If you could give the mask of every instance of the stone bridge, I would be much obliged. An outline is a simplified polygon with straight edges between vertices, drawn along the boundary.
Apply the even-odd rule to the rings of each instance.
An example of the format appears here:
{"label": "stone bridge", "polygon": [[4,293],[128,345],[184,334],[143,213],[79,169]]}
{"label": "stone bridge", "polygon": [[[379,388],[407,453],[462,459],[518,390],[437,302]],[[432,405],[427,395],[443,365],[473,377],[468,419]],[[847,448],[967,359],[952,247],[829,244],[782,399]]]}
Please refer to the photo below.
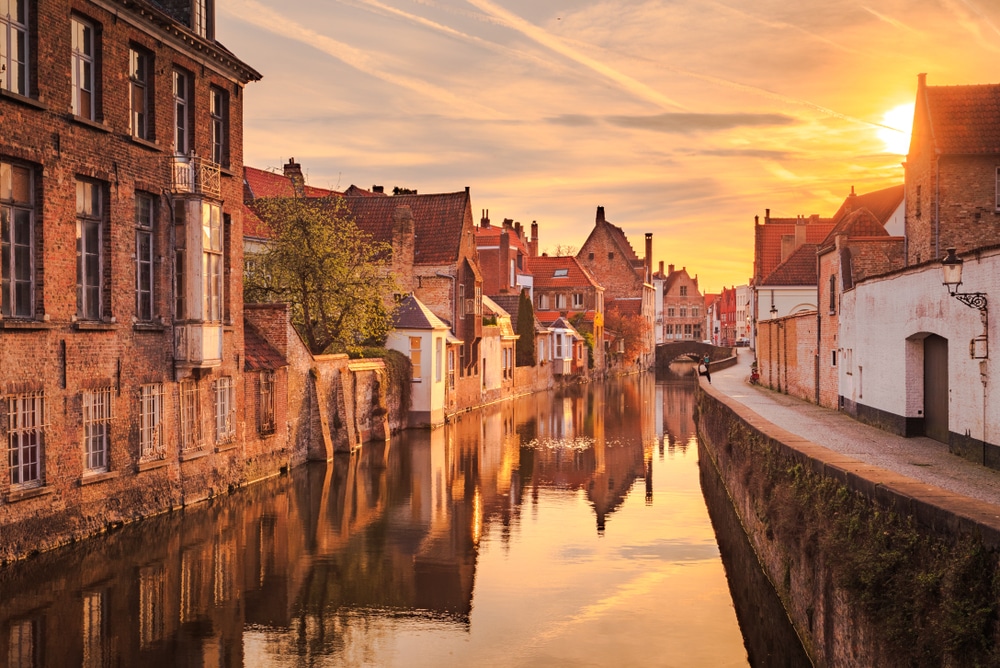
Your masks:
{"label": "stone bridge", "polygon": [[702,360],[707,353],[712,361],[716,361],[728,358],[734,355],[733,349],[728,347],[722,347],[691,340],[685,340],[656,345],[656,368],[666,367],[678,358],[685,357],[697,361]]}

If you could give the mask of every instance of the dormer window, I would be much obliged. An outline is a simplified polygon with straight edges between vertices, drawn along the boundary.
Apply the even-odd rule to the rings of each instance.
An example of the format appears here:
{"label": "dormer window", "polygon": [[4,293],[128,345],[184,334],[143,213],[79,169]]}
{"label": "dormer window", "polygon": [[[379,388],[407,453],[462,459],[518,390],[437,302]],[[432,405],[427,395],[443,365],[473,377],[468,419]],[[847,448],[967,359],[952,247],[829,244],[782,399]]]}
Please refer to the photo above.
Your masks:
{"label": "dormer window", "polygon": [[192,28],[195,33],[206,39],[214,39],[214,28],[212,18],[212,7],[211,0],[193,0],[192,7]]}
{"label": "dormer window", "polygon": [[556,269],[553,276],[557,278],[560,277],[567,277],[568,275],[568,269]]}

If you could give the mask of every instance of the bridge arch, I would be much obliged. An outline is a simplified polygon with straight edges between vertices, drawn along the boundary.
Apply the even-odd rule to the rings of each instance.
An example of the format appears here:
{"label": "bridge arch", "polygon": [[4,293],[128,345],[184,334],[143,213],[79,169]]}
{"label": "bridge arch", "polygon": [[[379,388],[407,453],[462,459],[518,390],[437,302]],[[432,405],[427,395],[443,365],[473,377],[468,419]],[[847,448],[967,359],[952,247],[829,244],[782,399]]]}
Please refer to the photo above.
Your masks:
{"label": "bridge arch", "polygon": [[712,361],[716,361],[733,356],[732,348],[716,346],[697,341],[685,340],[656,345],[656,364],[657,368],[663,368],[679,358],[684,357],[694,360],[702,360],[707,353]]}

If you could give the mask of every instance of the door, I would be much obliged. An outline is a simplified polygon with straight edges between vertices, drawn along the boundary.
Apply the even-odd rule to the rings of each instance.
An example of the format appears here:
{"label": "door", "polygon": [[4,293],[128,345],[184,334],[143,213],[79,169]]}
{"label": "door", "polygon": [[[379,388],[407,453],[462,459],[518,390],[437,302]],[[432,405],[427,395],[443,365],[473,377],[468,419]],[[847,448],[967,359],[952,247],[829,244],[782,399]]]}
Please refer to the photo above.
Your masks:
{"label": "door", "polygon": [[948,416],[949,398],[948,375],[948,341],[938,335],[929,335],[924,341],[924,423],[926,436],[947,444],[949,440],[949,423]]}

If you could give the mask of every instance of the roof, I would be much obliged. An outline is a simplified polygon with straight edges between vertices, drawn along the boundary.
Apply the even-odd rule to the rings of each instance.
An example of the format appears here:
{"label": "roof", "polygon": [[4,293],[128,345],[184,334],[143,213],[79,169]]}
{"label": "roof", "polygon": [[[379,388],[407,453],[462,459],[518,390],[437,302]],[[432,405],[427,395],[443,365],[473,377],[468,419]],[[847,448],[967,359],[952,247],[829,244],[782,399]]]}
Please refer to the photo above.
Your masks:
{"label": "roof", "polygon": [[273,347],[269,343],[254,325],[248,321],[244,321],[244,371],[274,370],[288,365],[284,357]]}
{"label": "roof", "polygon": [[904,183],[861,195],[855,195],[853,187],[850,194],[832,218],[835,225],[844,219],[849,214],[862,208],[866,208],[884,225],[903,202],[904,196]]}
{"label": "roof", "polygon": [[441,194],[411,195],[397,195],[382,197],[360,196],[343,197],[360,228],[372,235],[373,240],[391,243],[393,231],[393,215],[398,207],[409,206],[413,215],[415,235],[414,264],[444,264],[455,261],[459,256],[462,234],[467,215],[471,216],[469,193],[464,191]]}
{"label": "roof", "polygon": [[343,193],[346,196],[382,197],[387,197],[384,191],[380,192],[366,190],[353,184]]}
{"label": "roof", "polygon": [[[526,257],[526,266],[534,276],[534,289],[541,289],[566,287],[571,288],[603,288],[594,276],[583,265],[575,256],[542,256],[540,257]],[[561,274],[565,270],[565,275],[556,276],[557,272]]]}
{"label": "roof", "polygon": [[874,213],[865,208],[861,208],[850,213],[836,224],[823,242],[818,247],[824,249],[834,245],[837,236],[845,235],[851,237],[885,237],[889,236],[883,224]]}
{"label": "roof", "polygon": [[[754,278],[756,283],[760,284],[761,280],[768,277],[782,262],[782,237],[795,235],[797,226],[804,225],[805,229],[805,244],[821,244],[833,228],[835,222],[830,218],[821,218],[817,216],[812,216],[804,219],[805,223],[797,223],[795,219],[767,219],[764,224],[755,224],[755,243]],[[787,220],[792,222],[780,222]]]}
{"label": "roof", "polygon": [[817,286],[817,275],[816,256],[818,245],[814,243],[807,243],[802,245],[797,249],[768,276],[762,281],[761,285],[776,286]]}
{"label": "roof", "polygon": [[[698,290],[698,282],[697,277],[692,278],[686,270],[686,266],[668,273],[663,288],[663,292],[665,295],[670,293],[674,287],[682,277],[687,277],[689,281],[693,284],[696,290]],[[688,295],[692,297],[696,295]]]}
{"label": "roof", "polygon": [[506,294],[504,295],[493,295],[488,298],[510,316],[512,326],[516,332],[520,305],[520,294]]}
{"label": "roof", "polygon": [[482,299],[483,308],[487,310],[490,313],[502,318],[509,318],[511,317],[510,313],[491,298],[484,295]]}
{"label": "roof", "polygon": [[508,233],[508,242],[510,246],[519,250],[526,256],[530,254],[524,240],[518,236],[515,229],[498,226],[493,226],[485,227],[478,225],[474,227],[477,247],[498,247],[500,243],[500,237],[505,228]]}
{"label": "roof", "polygon": [[394,328],[399,329],[431,330],[438,329],[449,329],[448,325],[439,318],[419,300],[412,294],[408,294],[400,303],[394,316]]}
{"label": "roof", "polygon": [[611,299],[606,305],[606,312],[616,310],[621,314],[641,315],[641,299]]}
{"label": "roof", "polygon": [[949,86],[924,86],[920,83],[926,97],[926,108],[929,118],[932,141],[936,149],[945,154],[972,155],[1000,154],[1000,85],[992,84]]}
{"label": "roof", "polygon": [[[257,169],[252,167],[244,166],[244,201],[251,201],[255,199],[266,197],[295,197],[294,187],[291,179],[283,173],[274,172]],[[305,196],[310,197],[327,197],[338,193],[332,190],[305,185]]]}

